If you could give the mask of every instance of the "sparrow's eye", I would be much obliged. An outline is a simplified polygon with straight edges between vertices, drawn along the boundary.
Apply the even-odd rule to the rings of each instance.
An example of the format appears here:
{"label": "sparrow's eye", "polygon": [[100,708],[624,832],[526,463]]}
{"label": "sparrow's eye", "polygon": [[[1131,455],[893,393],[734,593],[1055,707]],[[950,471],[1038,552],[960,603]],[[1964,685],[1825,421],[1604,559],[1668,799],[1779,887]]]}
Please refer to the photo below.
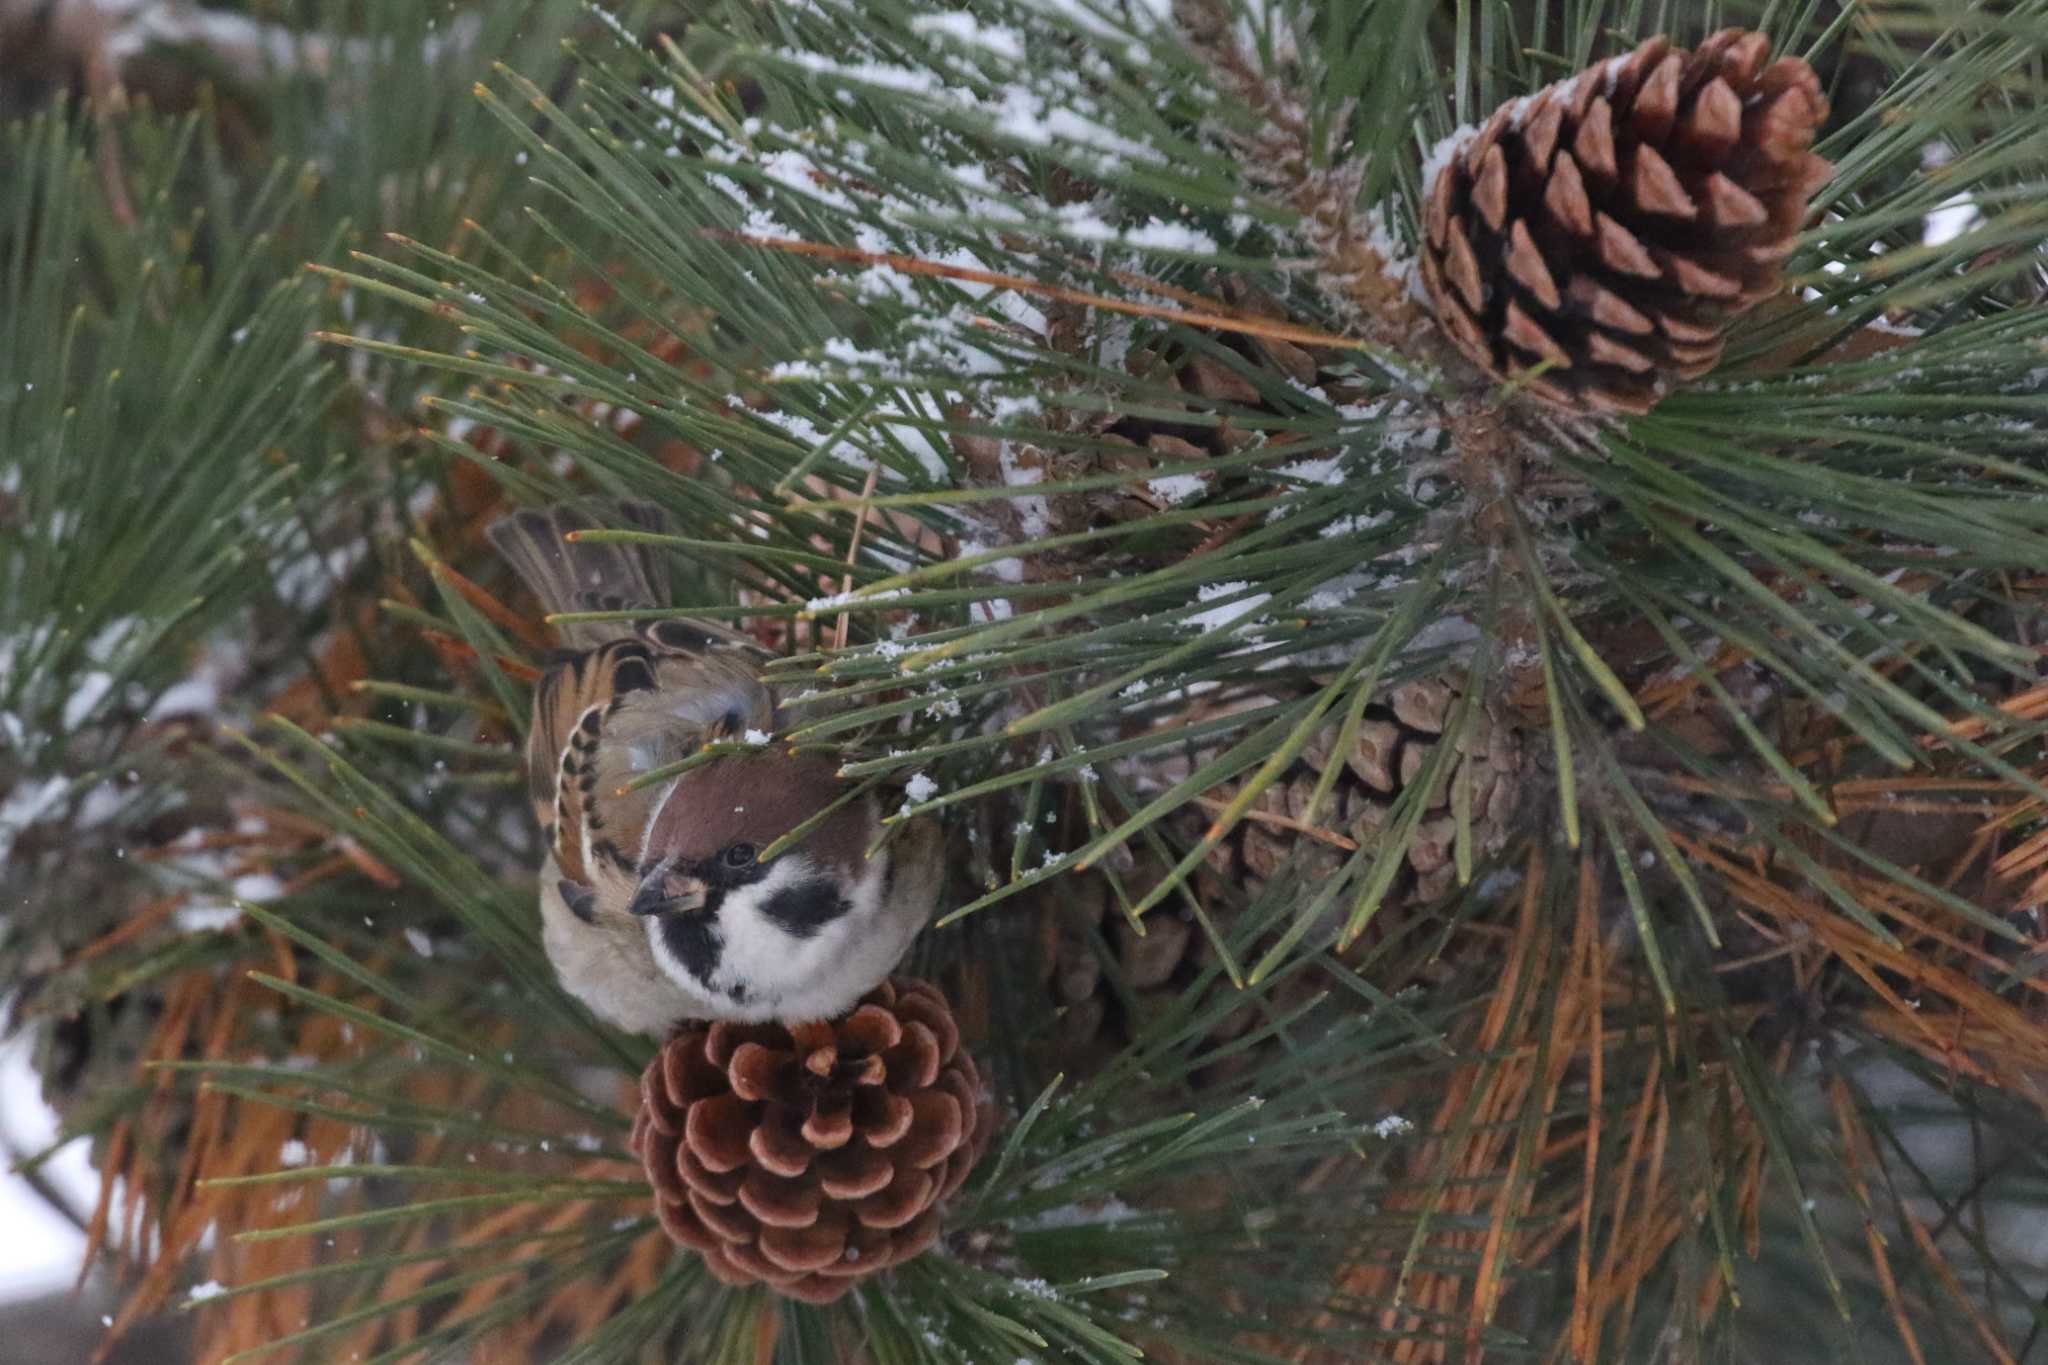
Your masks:
{"label": "sparrow's eye", "polygon": [[742,869],[753,865],[756,859],[757,851],[754,845],[747,843],[738,843],[726,847],[722,853],[722,860],[729,868]]}

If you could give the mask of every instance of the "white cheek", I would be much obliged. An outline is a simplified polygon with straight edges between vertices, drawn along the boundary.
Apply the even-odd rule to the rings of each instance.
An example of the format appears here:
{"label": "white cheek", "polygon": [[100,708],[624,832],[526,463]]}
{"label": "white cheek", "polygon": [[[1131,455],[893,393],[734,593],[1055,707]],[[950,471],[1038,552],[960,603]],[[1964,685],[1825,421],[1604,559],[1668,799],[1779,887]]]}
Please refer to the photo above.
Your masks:
{"label": "white cheek", "polygon": [[766,879],[726,898],[719,911],[725,949],[715,981],[720,986],[742,984],[753,999],[776,1000],[802,1014],[804,1002],[814,998],[828,1001],[851,990],[855,993],[887,970],[889,963],[876,964],[868,959],[888,949],[870,934],[881,895],[886,864],[876,859],[850,891],[851,910],[808,938],[794,936],[768,919],[760,909],[776,892],[816,874],[801,854],[778,859]]}
{"label": "white cheek", "polygon": [[809,939],[797,938],[770,921],[761,910],[776,893],[810,876],[808,861],[799,854],[777,858],[763,880],[726,895],[720,907],[719,917],[726,944],[717,978],[720,984],[744,984],[751,994],[774,994],[815,974],[840,921]]}

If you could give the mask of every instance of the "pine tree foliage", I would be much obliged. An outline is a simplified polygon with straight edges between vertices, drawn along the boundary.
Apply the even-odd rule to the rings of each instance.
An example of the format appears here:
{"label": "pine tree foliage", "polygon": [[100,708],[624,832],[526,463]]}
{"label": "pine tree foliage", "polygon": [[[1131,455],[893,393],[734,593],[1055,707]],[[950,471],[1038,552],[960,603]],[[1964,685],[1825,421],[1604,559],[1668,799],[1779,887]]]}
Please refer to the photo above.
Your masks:
{"label": "pine tree foliage", "polygon": [[[2043,363],[2044,3],[1933,7],[1097,0],[708,6],[641,42],[643,15],[542,7],[532,29],[476,11],[448,50],[403,6],[304,13],[305,32],[352,32],[353,76],[247,94],[324,174],[256,176],[220,150],[217,114],[123,123],[139,221],[123,226],[96,197],[88,124],[47,116],[12,132],[0,194],[2,515],[26,528],[4,564],[7,877],[34,890],[6,941],[54,1009],[128,1028],[149,1065],[71,1113],[158,1221],[140,1306],[203,1258],[205,1343],[236,1358],[885,1361],[1513,1359],[2025,1359],[2041,1324],[2041,1267],[2028,1239],[2043,1033],[2031,901],[1982,871],[2039,858]],[[828,748],[848,778],[956,831],[946,913],[911,965],[948,985],[1006,1118],[933,1253],[821,1310],[718,1286],[658,1232],[625,1138],[647,1041],[612,1035],[556,988],[536,937],[517,748],[546,639],[478,534],[503,504],[622,496],[658,504],[669,530],[592,532],[670,554],[689,590],[673,614],[751,621],[798,701],[784,744]],[[1816,150],[1835,164],[1778,298],[1744,319],[1721,369],[1626,422],[1560,417],[1461,365],[1407,278],[1429,173],[1494,108],[1664,31],[1688,45],[1725,23],[1752,24],[1821,71],[1836,112]],[[1460,682],[1432,755],[1331,876],[1287,868],[1249,898],[1200,871],[1312,744],[1344,751],[1394,686],[1451,675]],[[1185,912],[1207,941],[1200,978],[1091,1075],[1064,1076],[1031,928],[1084,878],[1104,878],[1132,932]],[[266,631],[225,689],[278,715],[248,739],[151,729],[199,647]],[[1487,847],[1454,757],[1465,734],[1512,722],[1535,753],[1514,841]],[[1402,868],[1445,785],[1455,889],[1417,906]],[[167,849],[135,884],[51,869],[114,838]],[[189,836],[238,919],[199,933],[173,845]],[[65,809],[113,769],[178,822]],[[1326,786],[1284,828],[1334,827]],[[1909,823],[1964,835],[1916,850]]]}

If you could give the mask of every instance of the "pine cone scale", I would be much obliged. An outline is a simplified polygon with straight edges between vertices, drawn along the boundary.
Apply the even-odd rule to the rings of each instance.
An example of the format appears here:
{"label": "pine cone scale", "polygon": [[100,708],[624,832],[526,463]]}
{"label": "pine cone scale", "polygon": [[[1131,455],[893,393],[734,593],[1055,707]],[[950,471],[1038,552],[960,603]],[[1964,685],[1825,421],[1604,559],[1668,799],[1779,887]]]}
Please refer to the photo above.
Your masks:
{"label": "pine cone scale", "polygon": [[800,1132],[802,1139],[818,1150],[831,1150],[844,1146],[854,1136],[854,1125],[849,1102],[845,1107],[834,1105],[828,1108],[822,1105],[813,1111],[801,1124]]}
{"label": "pine cone scale", "polygon": [[739,1189],[737,1204],[762,1225],[772,1228],[802,1228],[810,1226],[818,1220],[822,1204],[822,1195],[817,1186],[793,1178],[778,1176],[760,1167],[748,1172]]}
{"label": "pine cone scale", "polygon": [[1542,307],[1554,312],[1562,308],[1563,299],[1554,277],[1529,232],[1526,223],[1518,219],[1511,225],[1505,264],[1511,276],[1529,292]]}
{"label": "pine cone scale", "polygon": [[831,1199],[847,1202],[858,1201],[876,1193],[888,1184],[894,1175],[894,1167],[889,1159],[879,1152],[865,1149],[856,1149],[850,1152],[833,1153],[819,1161],[820,1187]]}
{"label": "pine cone scale", "polygon": [[[1595,97],[1581,119],[1571,150],[1581,171],[1595,178],[1604,191],[1617,178],[1618,173],[1612,123],[1612,107],[1606,99]],[[1500,150],[1497,142],[1491,150],[1497,154]]]}
{"label": "pine cone scale", "polygon": [[693,1188],[687,1192],[687,1204],[699,1223],[723,1244],[742,1243],[753,1236],[755,1223],[739,1209],[736,1201],[730,1206],[717,1203],[705,1198],[700,1191]]}
{"label": "pine cone scale", "polygon": [[736,1242],[722,1247],[719,1252],[737,1271],[779,1290],[804,1279],[804,1272],[788,1270],[771,1260],[754,1246],[746,1242]]}
{"label": "pine cone scale", "polygon": [[936,1183],[925,1172],[897,1167],[893,1178],[886,1187],[854,1205],[864,1225],[883,1230],[891,1230],[904,1226],[927,1206],[936,1195]]}
{"label": "pine cone scale", "polygon": [[788,1273],[801,1274],[823,1270],[839,1263],[844,1255],[850,1221],[843,1212],[836,1210],[807,1226],[787,1227],[771,1226],[763,1230],[758,1247],[764,1259]]}
{"label": "pine cone scale", "polygon": [[937,1088],[918,1094],[912,1102],[916,1117],[910,1131],[891,1154],[893,1158],[914,1168],[925,1169],[937,1165],[957,1148],[964,1131],[965,1120],[960,1103],[953,1095]]}
{"label": "pine cone scale", "polygon": [[912,1102],[878,1087],[862,1090],[855,1098],[856,1120],[870,1148],[889,1149],[911,1130],[915,1112]]}
{"label": "pine cone scale", "polygon": [[742,1171],[713,1172],[687,1147],[677,1144],[673,1160],[682,1179],[689,1190],[718,1205],[730,1205],[736,1201],[744,1175]]}
{"label": "pine cone scale", "polygon": [[840,1027],[836,1048],[875,1054],[888,1050],[900,1041],[902,1029],[897,1017],[872,1005],[862,1005]]}
{"label": "pine cone scale", "polygon": [[[927,1088],[936,1082],[945,1050],[940,1037],[924,1021],[912,1019],[906,1022],[903,1043],[891,1050],[887,1063],[890,1087],[900,1094],[906,1094]],[[953,1045],[957,1048],[957,1033],[953,1037]]]}
{"label": "pine cone scale", "polygon": [[1756,226],[1768,221],[1768,213],[1762,201],[1717,170],[1704,181],[1703,194],[1706,210],[1705,222],[1712,227],[1722,229],[1736,229]]}
{"label": "pine cone scale", "polygon": [[673,1204],[658,1198],[656,1208],[658,1221],[671,1240],[702,1253],[718,1252],[724,1244],[696,1215],[689,1203]]}
{"label": "pine cone scale", "polygon": [[691,1151],[711,1173],[725,1173],[739,1169],[749,1161],[748,1116],[742,1102],[734,1095],[717,1095],[692,1103],[687,1113],[683,1136]]}
{"label": "pine cone scale", "polygon": [[805,1140],[793,1112],[785,1107],[778,1106],[770,1110],[769,1117],[749,1135],[749,1151],[755,1163],[773,1174],[787,1178],[799,1177],[808,1169],[818,1149]]}
{"label": "pine cone scale", "polygon": [[1690,222],[1698,218],[1698,204],[1686,190],[1672,166],[1651,145],[1646,144],[1636,148],[1631,168],[1631,186],[1634,199],[1645,212]]}

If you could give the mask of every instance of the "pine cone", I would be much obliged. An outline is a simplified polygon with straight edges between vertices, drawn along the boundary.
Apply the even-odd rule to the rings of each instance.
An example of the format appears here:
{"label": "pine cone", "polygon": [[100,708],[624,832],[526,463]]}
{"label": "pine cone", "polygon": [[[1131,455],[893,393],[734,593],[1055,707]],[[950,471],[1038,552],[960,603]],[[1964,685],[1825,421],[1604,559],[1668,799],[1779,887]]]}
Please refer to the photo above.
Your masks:
{"label": "pine cone", "polygon": [[[1141,411],[1097,411],[1093,403],[1049,413],[1049,430],[1059,437],[1038,444],[956,432],[948,439],[968,482],[977,486],[1016,488],[1016,499],[963,504],[961,514],[985,541],[1010,544],[1156,518],[1160,512],[1203,498],[1224,500],[1267,488],[1263,476],[1240,471],[1143,477],[1161,468],[1240,454],[1254,446],[1295,459],[1328,459],[1340,452],[1293,433],[1269,431],[1242,411],[1275,413],[1251,376],[1263,375],[1270,386],[1316,388],[1333,404],[1366,403],[1383,396],[1354,373],[1351,353],[1333,349],[1309,350],[1285,340],[1227,332],[1212,335],[1214,348],[1235,353],[1245,368],[1243,374],[1206,349],[1167,339],[1129,349],[1120,367],[1145,387]],[[1094,543],[1023,557],[1027,581],[1058,581],[1103,568],[1106,545]],[[1135,565],[1153,567],[1185,557],[1214,532],[1212,527],[1163,525],[1153,527]],[[1211,281],[1225,306],[1237,312],[1284,322],[1299,322],[1280,301],[1242,278],[1224,275]],[[1085,359],[1097,337],[1089,311],[1054,305],[1050,342],[1055,349]],[[1114,486],[1039,493],[1036,485],[1067,485],[1104,475],[1121,476]]]}
{"label": "pine cone", "polygon": [[1719,363],[1728,320],[1781,288],[1781,261],[1806,217],[1808,198],[1833,169],[1808,149],[1829,105],[1809,64],[1791,57],[1765,65],[1770,42],[1760,33],[1729,28],[1687,54],[1661,37],[1502,108],[1443,165],[1428,188],[1421,275],[1440,321],[1461,350],[1495,377],[1518,379],[1548,361],[1527,391],[1572,411],[1648,411],[1672,380],[1698,377]]}
{"label": "pine cone", "polygon": [[981,1080],[942,994],[928,982],[895,977],[870,992],[849,1014],[833,1021],[791,1025],[714,1023],[690,1025],[673,1035],[646,1069],[631,1143],[646,1167],[661,1224],[674,1240],[701,1253],[713,1276],[731,1285],[765,1283],[782,1295],[814,1303],[832,1302],[861,1279],[915,1256],[931,1245],[940,1231],[940,1205],[962,1185],[991,1136],[994,1113],[981,1100]]}
{"label": "pine cone", "polygon": [[[1345,845],[1299,828],[1318,783],[1332,765],[1342,765],[1312,827],[1356,844],[1371,841],[1390,816],[1394,802],[1420,774],[1443,730],[1458,690],[1452,680],[1431,678],[1406,682],[1367,708],[1350,751],[1333,752],[1340,725],[1334,721],[1311,741],[1293,767],[1262,793],[1251,814],[1237,825],[1192,878],[1198,897],[1225,925],[1233,887],[1249,905],[1285,866],[1311,885],[1337,872],[1351,854]],[[1147,1016],[1172,1004],[1197,976],[1212,952],[1208,938],[1176,898],[1145,915],[1146,934],[1135,933],[1100,879],[1069,877],[1056,882],[1040,928],[1042,973],[1061,1015],[1055,1040],[1063,1066],[1086,1072],[1142,1027]],[[1522,744],[1513,728],[1481,712],[1460,738],[1460,755],[1427,797],[1424,815],[1387,903],[1426,906],[1447,894],[1455,883],[1453,789],[1460,779],[1470,781],[1470,821],[1479,853],[1494,853],[1505,843],[1521,800]],[[1178,842],[1192,847],[1219,806],[1188,808],[1177,828]],[[1165,875],[1166,868],[1142,866],[1123,880],[1131,895],[1141,894]],[[1257,1013],[1242,1010],[1225,1021],[1212,1040],[1219,1043],[1251,1026]],[[1100,942],[1121,978],[1122,993],[1111,988]],[[1209,793],[1214,803],[1230,800],[1234,784]],[[1162,784],[1184,775],[1176,769],[1151,779]],[[1314,981],[1299,977],[1303,993],[1314,993]]]}

